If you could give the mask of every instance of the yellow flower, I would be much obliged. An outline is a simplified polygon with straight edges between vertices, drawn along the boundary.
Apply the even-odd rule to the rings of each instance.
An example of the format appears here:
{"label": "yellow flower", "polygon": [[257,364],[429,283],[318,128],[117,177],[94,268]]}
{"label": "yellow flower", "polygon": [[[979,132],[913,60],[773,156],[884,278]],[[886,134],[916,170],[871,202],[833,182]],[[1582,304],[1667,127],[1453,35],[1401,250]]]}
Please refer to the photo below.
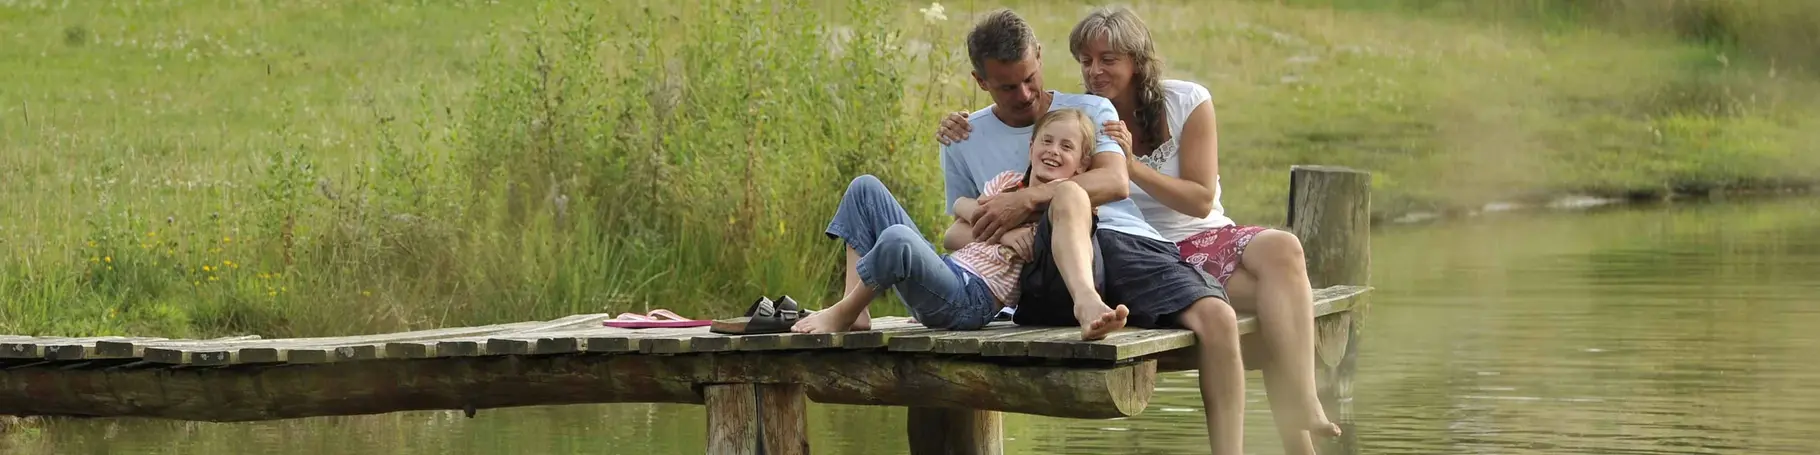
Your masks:
{"label": "yellow flower", "polygon": [[105,268],[107,269],[105,270],[112,271],[114,268],[110,266],[109,266]]}
{"label": "yellow flower", "polygon": [[111,256],[108,256],[104,258],[104,261],[108,263],[111,263]]}
{"label": "yellow flower", "polygon": [[274,291],[268,291],[268,296],[272,296],[275,297],[277,293]]}
{"label": "yellow flower", "polygon": [[202,270],[205,272],[213,271],[212,270],[211,266],[205,265],[206,266],[202,266]]}
{"label": "yellow flower", "polygon": [[218,277],[214,276],[209,276],[208,279],[208,281],[217,281],[218,279]]}
{"label": "yellow flower", "polygon": [[366,296],[370,296],[372,295],[370,291],[364,290],[362,292],[361,290],[361,295]]}
{"label": "yellow flower", "polygon": [[97,243],[93,241],[90,241],[86,244],[90,247],[96,247],[97,245]]}
{"label": "yellow flower", "polygon": [[193,281],[192,284],[195,285],[200,285],[200,281]]}
{"label": "yellow flower", "polygon": [[223,240],[221,241],[224,243],[231,243],[233,238],[224,236]]}
{"label": "yellow flower", "polygon": [[99,257],[91,257],[91,263],[94,263],[99,262]]}
{"label": "yellow flower", "polygon": [[156,237],[157,235],[158,234],[154,231],[148,231],[147,236],[148,237]]}

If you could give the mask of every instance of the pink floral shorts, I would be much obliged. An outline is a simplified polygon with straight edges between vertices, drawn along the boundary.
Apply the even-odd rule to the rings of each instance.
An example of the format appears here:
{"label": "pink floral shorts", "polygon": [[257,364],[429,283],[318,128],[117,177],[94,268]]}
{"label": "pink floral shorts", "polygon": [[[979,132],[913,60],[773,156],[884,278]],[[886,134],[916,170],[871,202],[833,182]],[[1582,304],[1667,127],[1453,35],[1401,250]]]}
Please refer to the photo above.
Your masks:
{"label": "pink floral shorts", "polygon": [[1239,265],[1242,254],[1250,241],[1268,228],[1259,226],[1230,225],[1204,231],[1176,243],[1184,260],[1217,278],[1221,286],[1225,286]]}

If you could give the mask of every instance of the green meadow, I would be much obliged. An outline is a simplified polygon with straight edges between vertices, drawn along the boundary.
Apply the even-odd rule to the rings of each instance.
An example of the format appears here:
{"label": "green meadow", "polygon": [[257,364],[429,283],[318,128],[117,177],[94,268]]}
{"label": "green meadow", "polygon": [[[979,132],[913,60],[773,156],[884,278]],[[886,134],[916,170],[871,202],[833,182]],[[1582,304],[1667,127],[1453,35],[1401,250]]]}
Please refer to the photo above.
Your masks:
{"label": "green meadow", "polygon": [[[991,101],[970,82],[962,37],[984,5],[784,0],[758,2],[228,1],[0,2],[0,195],[0,333],[187,337],[250,333],[274,336],[362,333],[664,307],[701,318],[736,311],[756,295],[792,294],[807,302],[828,299],[839,285],[840,247],[820,233],[848,180],[866,172],[882,177],[932,236],[943,226],[934,126],[944,111],[977,109]],[[1153,28],[1169,77],[1199,81],[1214,93],[1221,133],[1221,173],[1229,215],[1244,223],[1279,224],[1291,164],[1343,164],[1374,171],[1374,211],[1386,219],[1414,212],[1460,212],[1497,201],[1541,201],[1572,194],[1649,198],[1808,186],[1820,172],[1819,7],[1802,2],[1756,1],[1388,1],[1222,1],[1136,3]],[[1064,40],[1087,3],[1014,2],[1044,40],[1047,87],[1079,92],[1079,77]]]}

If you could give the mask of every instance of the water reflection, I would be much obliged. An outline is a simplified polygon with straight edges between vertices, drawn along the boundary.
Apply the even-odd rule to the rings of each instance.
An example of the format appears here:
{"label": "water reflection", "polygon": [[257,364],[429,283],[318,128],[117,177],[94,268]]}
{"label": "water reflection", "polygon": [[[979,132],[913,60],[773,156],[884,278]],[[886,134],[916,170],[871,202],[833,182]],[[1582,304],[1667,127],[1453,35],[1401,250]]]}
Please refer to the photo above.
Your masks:
{"label": "water reflection", "polygon": [[[1806,360],[1820,341],[1820,315],[1820,200],[1795,199],[1754,203],[1613,210],[1595,214],[1517,214],[1433,225],[1382,229],[1374,242],[1374,306],[1367,324],[1356,404],[1366,453],[1642,454],[1776,453],[1805,454],[1820,450],[1820,392],[1820,364]],[[701,453],[706,426],[699,408],[680,404],[545,407],[483,411],[473,420],[451,411],[238,424],[210,424],[118,419],[55,422],[3,438],[7,453],[296,454],[337,453]],[[1007,415],[1007,452],[1030,454],[1107,453],[1193,453],[1205,450],[1205,431],[1192,375],[1165,375],[1149,411],[1135,418],[1093,421]],[[816,453],[905,453],[903,409],[815,405],[810,421]],[[1247,440],[1251,453],[1279,453],[1256,374],[1252,374]]]}

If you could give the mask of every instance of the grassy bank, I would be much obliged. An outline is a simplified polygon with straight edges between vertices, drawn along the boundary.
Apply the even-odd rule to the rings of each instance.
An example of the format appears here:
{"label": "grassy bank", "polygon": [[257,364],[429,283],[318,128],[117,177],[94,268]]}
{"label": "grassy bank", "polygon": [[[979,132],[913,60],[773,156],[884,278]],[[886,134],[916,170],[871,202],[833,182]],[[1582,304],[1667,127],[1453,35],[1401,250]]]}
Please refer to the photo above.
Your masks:
{"label": "grassy bank", "polygon": [[[687,6],[622,4],[580,7],[525,2],[82,3],[0,1],[0,66],[14,68],[0,79],[0,244],[0,333],[192,335],[250,332],[276,336],[367,332],[663,307],[704,316],[735,310],[754,294],[827,296],[837,279],[839,248],[819,233],[848,178],[879,173],[933,235],[939,226],[941,189],[930,128],[940,112],[987,104],[968,79],[960,39],[980,5],[948,4],[942,17],[917,11],[927,5],[790,1]],[[1230,215],[1246,223],[1278,223],[1289,164],[1345,164],[1376,171],[1376,208],[1384,214],[1472,206],[1486,201],[1577,192],[1621,194],[1785,185],[1820,176],[1817,88],[1811,57],[1769,38],[1710,38],[1628,25],[1642,13],[1508,15],[1501,9],[1418,2],[1401,4],[1221,1],[1138,5],[1154,29],[1171,77],[1200,81],[1213,91],[1220,115],[1222,176]],[[1086,5],[1014,3],[1045,42],[1049,88],[1077,91],[1079,79],[1062,39]],[[1485,3],[1559,9],[1547,2]],[[1820,17],[1795,7],[1788,17]]]}

